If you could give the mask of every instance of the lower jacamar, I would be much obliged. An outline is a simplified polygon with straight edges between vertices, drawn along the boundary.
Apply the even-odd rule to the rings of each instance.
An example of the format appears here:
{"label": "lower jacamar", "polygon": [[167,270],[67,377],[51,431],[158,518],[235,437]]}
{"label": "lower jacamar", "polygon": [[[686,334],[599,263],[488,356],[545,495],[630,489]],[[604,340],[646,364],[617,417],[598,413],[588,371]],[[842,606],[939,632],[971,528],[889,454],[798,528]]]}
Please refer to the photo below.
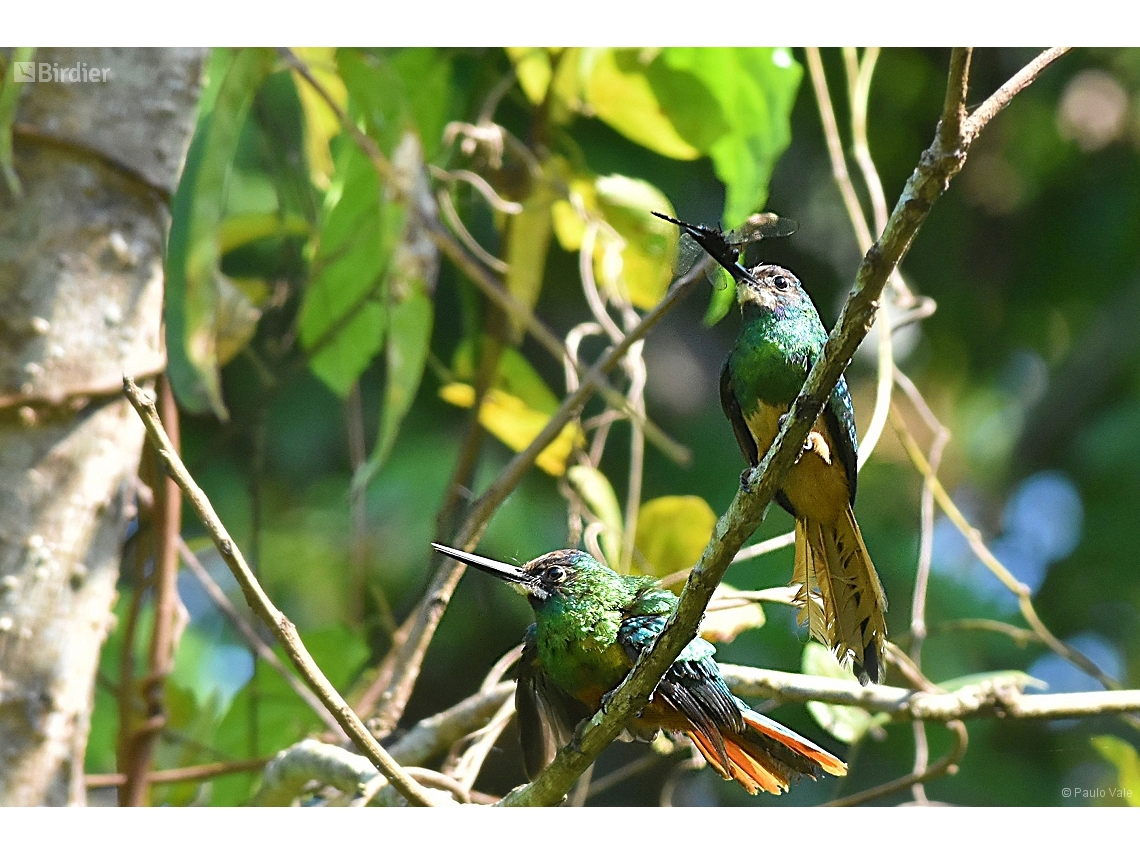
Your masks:
{"label": "lower jacamar", "polygon": [[[552,760],[559,746],[570,741],[578,724],[598,711],[605,697],[621,683],[642,653],[662,631],[679,598],[648,576],[618,574],[580,550],[560,550],[537,557],[520,568],[433,543],[434,549],[505,581],[528,598],[537,619],[525,633],[515,697],[525,770],[531,780]],[[749,793],[779,793],[801,775],[846,775],[845,763],[776,722],[753,711],[729,691],[716,664],[712,645],[698,637],[687,645],[663,677],[650,701],[628,728],[633,736],[648,740],[660,729],[687,734],[711,765],[725,779],[738,781]]]}
{"label": "lower jacamar", "polygon": [[[789,475],[776,495],[776,501],[795,518],[795,551],[793,583],[800,585],[795,600],[812,636],[831,647],[841,662],[850,659],[861,683],[883,681],[887,600],[853,513],[857,479],[857,441],[852,402],[844,376],[840,377]],[[735,248],[727,244],[718,231],[670,219],[697,241],[733,276],[742,317],[741,331],[721,370],[720,389],[722,407],[731,424],[740,449],[752,468],[767,453],[815,361],[819,359],[828,336],[816,309],[797,277],[785,268],[764,263],[747,271],[738,261]]]}

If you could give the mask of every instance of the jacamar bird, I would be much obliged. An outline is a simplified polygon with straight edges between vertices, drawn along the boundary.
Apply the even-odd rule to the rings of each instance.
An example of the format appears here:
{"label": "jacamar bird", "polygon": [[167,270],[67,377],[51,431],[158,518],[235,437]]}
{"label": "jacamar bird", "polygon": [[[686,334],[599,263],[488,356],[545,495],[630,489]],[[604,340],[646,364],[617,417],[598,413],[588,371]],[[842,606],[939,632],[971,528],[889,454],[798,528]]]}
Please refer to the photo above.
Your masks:
{"label": "jacamar bird", "polygon": [[[841,662],[851,659],[860,683],[883,681],[887,599],[853,514],[857,480],[857,442],[852,402],[842,375],[802,448],[800,455],[775,498],[795,519],[795,557],[792,583],[800,585],[794,601],[812,636],[831,647]],[[767,453],[815,361],[819,358],[828,335],[816,309],[795,275],[783,267],[765,264],[746,270],[739,262],[737,248],[717,230],[657,215],[679,225],[733,276],[743,321],[740,334],[721,371],[719,396],[740,448],[752,468]]]}
{"label": "jacamar bird", "polygon": [[[525,771],[531,780],[552,760],[559,746],[570,742],[578,724],[593,715],[633,667],[640,653],[662,632],[678,598],[647,576],[618,574],[580,550],[560,550],[537,557],[520,568],[434,543],[434,549],[505,581],[528,598],[537,620],[526,630],[515,695]],[[729,691],[716,664],[712,645],[698,637],[687,645],[663,677],[649,703],[627,728],[634,737],[648,740],[660,729],[688,734],[712,767],[727,780],[737,780],[751,795],[763,790],[777,795],[800,775],[846,775],[846,764],[790,730],[750,709]]]}

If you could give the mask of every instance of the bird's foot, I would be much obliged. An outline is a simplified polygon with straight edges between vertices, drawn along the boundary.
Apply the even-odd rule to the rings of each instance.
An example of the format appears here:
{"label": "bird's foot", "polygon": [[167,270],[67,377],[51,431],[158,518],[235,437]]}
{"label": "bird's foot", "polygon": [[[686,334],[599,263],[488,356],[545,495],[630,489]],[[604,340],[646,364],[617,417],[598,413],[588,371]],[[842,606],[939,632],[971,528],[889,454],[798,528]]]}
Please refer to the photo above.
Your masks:
{"label": "bird's foot", "polygon": [[740,475],[740,489],[747,494],[751,493],[751,490],[749,486],[749,481],[755,468],[750,466],[743,470]]}

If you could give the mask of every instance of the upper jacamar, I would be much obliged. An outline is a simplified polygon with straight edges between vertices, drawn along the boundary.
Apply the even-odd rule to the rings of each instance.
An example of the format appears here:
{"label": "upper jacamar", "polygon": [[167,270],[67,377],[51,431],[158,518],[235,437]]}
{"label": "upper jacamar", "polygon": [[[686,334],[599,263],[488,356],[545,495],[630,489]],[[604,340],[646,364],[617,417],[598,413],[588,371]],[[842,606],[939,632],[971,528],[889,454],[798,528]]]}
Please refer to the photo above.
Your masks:
{"label": "upper jacamar", "polygon": [[[853,514],[857,479],[857,442],[852,402],[842,375],[803,446],[800,456],[776,495],[777,502],[795,517],[795,554],[793,584],[800,584],[795,600],[812,636],[831,647],[841,662],[850,659],[861,683],[883,681],[887,599]],[[752,468],[766,454],[828,337],[814,304],[795,275],[780,266],[763,264],[748,270],[739,263],[736,252],[716,230],[672,220],[694,238],[733,276],[743,321],[739,336],[724,364],[720,379],[720,400],[743,454]]]}
{"label": "upper jacamar", "polygon": [[[647,576],[618,574],[580,550],[560,550],[537,557],[520,568],[433,543],[435,550],[503,579],[528,598],[537,619],[525,633],[515,697],[525,770],[532,780],[553,758],[559,746],[571,740],[577,725],[598,711],[605,697],[626,677],[641,653],[662,632],[678,598]],[[714,769],[726,779],[738,781],[749,793],[779,793],[801,775],[846,775],[846,765],[823,749],[747,707],[727,689],[714,658],[714,646],[698,637],[687,645],[663,677],[648,704],[627,729],[636,737],[649,740],[659,729],[687,733]]]}

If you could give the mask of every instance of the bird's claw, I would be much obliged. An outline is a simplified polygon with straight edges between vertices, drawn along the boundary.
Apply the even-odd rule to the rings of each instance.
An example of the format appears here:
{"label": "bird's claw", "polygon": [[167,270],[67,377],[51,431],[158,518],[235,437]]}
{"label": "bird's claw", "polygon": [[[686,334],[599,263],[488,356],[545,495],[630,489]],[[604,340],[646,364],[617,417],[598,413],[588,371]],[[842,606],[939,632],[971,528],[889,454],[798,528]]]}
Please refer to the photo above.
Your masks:
{"label": "bird's claw", "polygon": [[600,707],[603,714],[608,714],[609,712],[612,701],[617,690],[616,688],[606,693],[602,696],[600,703]]}
{"label": "bird's claw", "polygon": [[749,486],[749,480],[755,468],[750,466],[743,470],[740,475],[740,488],[745,494],[750,494],[751,490]]}

